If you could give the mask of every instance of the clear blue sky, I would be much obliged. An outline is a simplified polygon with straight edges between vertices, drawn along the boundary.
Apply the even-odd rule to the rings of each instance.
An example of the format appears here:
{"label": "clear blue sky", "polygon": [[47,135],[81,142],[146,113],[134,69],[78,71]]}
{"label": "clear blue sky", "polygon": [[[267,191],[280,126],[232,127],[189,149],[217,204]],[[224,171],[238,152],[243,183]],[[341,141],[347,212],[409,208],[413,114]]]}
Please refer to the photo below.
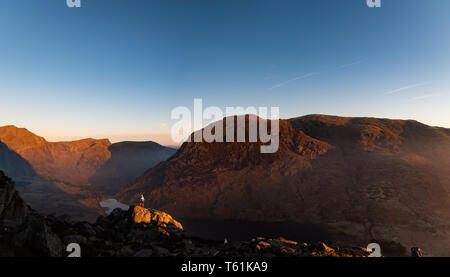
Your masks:
{"label": "clear blue sky", "polygon": [[382,0],[382,9],[369,9],[363,0],[157,0],[82,0],[82,9],[68,9],[64,0],[0,0],[0,125],[12,124],[26,128],[51,140],[91,137],[107,137],[113,140],[155,140],[166,143],[171,110],[178,105],[193,107],[193,98],[203,98],[205,106],[279,106],[282,119],[313,113],[353,116],[366,116],[413,119],[432,125],[450,127],[450,0]]}

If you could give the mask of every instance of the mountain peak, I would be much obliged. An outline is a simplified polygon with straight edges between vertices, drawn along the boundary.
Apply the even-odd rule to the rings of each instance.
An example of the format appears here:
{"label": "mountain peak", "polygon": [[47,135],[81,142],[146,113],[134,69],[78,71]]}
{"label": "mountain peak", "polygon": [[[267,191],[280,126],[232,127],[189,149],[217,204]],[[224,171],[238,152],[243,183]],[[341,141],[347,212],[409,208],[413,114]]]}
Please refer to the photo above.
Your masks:
{"label": "mountain peak", "polygon": [[0,127],[0,141],[2,141],[6,144],[12,149],[26,149],[37,146],[41,146],[48,142],[44,138],[36,135],[25,128],[19,128],[12,125],[7,125],[9,126]]}
{"label": "mountain peak", "polygon": [[59,142],[50,142],[24,128],[18,128],[14,126],[0,127],[0,141],[6,145],[11,150],[15,152],[28,162],[39,175],[50,180],[55,180],[78,185],[87,185],[88,179],[96,170],[99,167],[111,157],[108,148],[111,144],[109,140],[105,139],[100,140],[92,139],[85,139],[77,141]]}

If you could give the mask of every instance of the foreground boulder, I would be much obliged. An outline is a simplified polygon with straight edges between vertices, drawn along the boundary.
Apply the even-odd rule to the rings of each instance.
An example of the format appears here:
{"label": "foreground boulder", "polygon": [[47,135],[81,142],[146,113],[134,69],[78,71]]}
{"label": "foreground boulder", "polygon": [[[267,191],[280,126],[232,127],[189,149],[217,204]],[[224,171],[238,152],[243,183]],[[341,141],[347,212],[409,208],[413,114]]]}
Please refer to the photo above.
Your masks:
{"label": "foreground boulder", "polygon": [[172,216],[164,212],[159,211],[151,209],[147,209],[142,207],[137,206],[133,208],[132,217],[135,223],[144,223],[155,224],[162,227],[172,227],[180,230],[184,230],[183,229],[182,225],[177,221],[172,218]]}

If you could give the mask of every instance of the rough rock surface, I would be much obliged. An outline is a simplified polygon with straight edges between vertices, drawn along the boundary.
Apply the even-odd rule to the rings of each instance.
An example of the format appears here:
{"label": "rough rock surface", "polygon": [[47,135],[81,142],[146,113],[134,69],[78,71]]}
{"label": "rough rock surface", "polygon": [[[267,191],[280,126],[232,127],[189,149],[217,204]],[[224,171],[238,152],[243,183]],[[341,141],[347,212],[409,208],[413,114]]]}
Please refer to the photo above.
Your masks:
{"label": "rough rock surface", "polygon": [[0,170],[0,220],[5,227],[11,227],[18,226],[25,222],[26,219],[30,212],[30,208],[26,205],[17,192],[14,187],[13,181],[9,178]]}
{"label": "rough rock surface", "polygon": [[184,230],[181,224],[172,218],[172,216],[164,212],[159,211],[151,209],[147,209],[142,207],[137,206],[133,208],[132,217],[135,223],[143,223],[154,224],[159,226],[176,228],[180,230]]}

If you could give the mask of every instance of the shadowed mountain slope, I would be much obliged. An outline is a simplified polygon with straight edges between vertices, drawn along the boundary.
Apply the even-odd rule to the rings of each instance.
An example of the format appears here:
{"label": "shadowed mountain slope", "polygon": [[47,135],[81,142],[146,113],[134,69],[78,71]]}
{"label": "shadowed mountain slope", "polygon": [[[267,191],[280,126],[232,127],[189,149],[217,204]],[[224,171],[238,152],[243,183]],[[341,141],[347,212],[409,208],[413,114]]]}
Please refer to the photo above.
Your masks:
{"label": "shadowed mountain slope", "polygon": [[25,160],[18,154],[8,148],[5,144],[0,141],[0,170],[4,171],[8,176],[15,177],[30,177],[32,178],[37,176],[29,163]]}
{"label": "shadowed mountain slope", "polygon": [[130,183],[142,175],[148,169],[167,159],[177,151],[172,148],[162,146],[154,142],[123,142],[121,143],[112,144],[108,149],[111,153],[111,158],[96,171],[96,172],[89,180],[94,189],[114,193],[124,186]]}

